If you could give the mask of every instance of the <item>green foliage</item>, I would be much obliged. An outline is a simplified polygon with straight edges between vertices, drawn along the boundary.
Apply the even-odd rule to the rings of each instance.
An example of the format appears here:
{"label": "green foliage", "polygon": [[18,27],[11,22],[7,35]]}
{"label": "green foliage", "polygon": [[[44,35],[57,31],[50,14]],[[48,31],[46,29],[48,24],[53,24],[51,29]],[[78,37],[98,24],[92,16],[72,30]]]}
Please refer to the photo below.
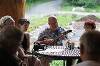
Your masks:
{"label": "green foliage", "polygon": [[100,6],[96,6],[91,8],[86,8],[85,11],[88,12],[100,12]]}
{"label": "green foliage", "polygon": [[84,0],[85,6],[86,7],[90,8],[95,7],[96,3],[96,0],[86,0],[85,2]]}
{"label": "green foliage", "polygon": [[94,7],[96,4],[96,0],[64,0],[69,3],[70,3],[70,5],[78,6],[82,6],[90,8]]}
{"label": "green foliage", "polygon": [[36,5],[39,4],[50,1],[51,0],[26,0],[26,10],[30,9],[31,7]]}
{"label": "green foliage", "polygon": [[[35,2],[41,1],[41,0],[26,0],[27,3],[34,3]],[[42,0],[42,1],[44,1]]]}
{"label": "green foliage", "polygon": [[[86,12],[100,12],[100,7],[99,3],[96,2],[96,0],[64,0],[62,4],[61,5],[61,10],[66,11],[72,11],[73,8],[79,6],[83,6],[84,7]],[[75,2],[74,3],[74,1],[75,1]]]}
{"label": "green foliage", "polygon": [[73,6],[68,3],[69,2],[64,1],[61,5],[61,6],[60,10],[69,11],[71,11],[73,7]]}
{"label": "green foliage", "polygon": [[26,3],[33,3],[33,4],[37,2],[46,2],[51,0],[26,0]]}

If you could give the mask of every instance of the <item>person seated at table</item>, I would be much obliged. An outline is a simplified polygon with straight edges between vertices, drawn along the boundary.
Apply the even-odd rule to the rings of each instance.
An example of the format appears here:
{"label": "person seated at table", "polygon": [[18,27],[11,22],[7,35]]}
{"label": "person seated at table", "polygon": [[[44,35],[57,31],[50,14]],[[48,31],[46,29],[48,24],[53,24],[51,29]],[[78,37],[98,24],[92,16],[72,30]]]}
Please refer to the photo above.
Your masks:
{"label": "person seated at table", "polygon": [[62,42],[63,39],[66,39],[66,36],[60,34],[65,31],[64,29],[58,26],[58,23],[56,18],[54,17],[50,17],[49,16],[48,21],[49,28],[46,29],[42,32],[40,34],[37,41],[38,42],[41,44],[52,45],[63,45]]}
{"label": "person seated at table", "polygon": [[21,61],[16,55],[17,50],[20,45],[21,41],[23,38],[23,32],[21,31],[17,28],[13,26],[7,26],[3,27],[0,31],[0,66],[20,66]]}
{"label": "person seated at table", "polygon": [[[58,26],[58,23],[56,18],[51,16],[51,17],[48,18],[48,22],[49,28],[46,29],[42,32],[40,34],[37,41],[35,43],[45,44],[48,45],[52,46],[56,45],[57,46],[63,46],[62,40],[67,39],[67,36],[62,34],[62,32],[66,31],[62,28]],[[49,63],[51,60],[51,58],[50,58],[45,57],[41,59],[41,61],[43,65],[44,66],[50,66]],[[68,65],[69,66],[72,64],[72,59],[67,59]]]}
{"label": "person seated at table", "polygon": [[19,50],[20,51],[22,52],[19,52],[20,59],[21,57],[23,60],[24,57],[28,58],[28,65],[31,66],[41,66],[41,63],[39,59],[34,56],[32,58],[31,54],[30,57],[28,53],[31,51],[29,51],[30,47],[30,38],[29,33],[26,33],[26,32],[28,28],[30,23],[27,19],[23,18],[22,18],[18,20],[18,26],[16,27],[20,28],[21,31],[24,32],[24,36],[23,40],[21,44],[21,46]]}
{"label": "person seated at table", "polygon": [[[96,21],[92,20],[88,19],[90,20],[85,21],[84,26],[85,32],[92,31],[94,31],[96,28],[95,22]],[[78,63],[82,61],[80,58],[78,61]]]}
{"label": "person seated at table", "polygon": [[25,53],[29,52],[30,44],[30,36],[28,32],[26,32],[28,28],[30,23],[27,19],[23,18],[21,19],[19,19],[18,22],[18,26],[16,27],[20,28],[21,31],[24,32],[24,38],[22,44],[22,48],[23,48]]}
{"label": "person seated at table", "polygon": [[94,31],[90,31],[86,32],[81,36],[80,41],[80,56],[83,61],[83,62],[80,63],[73,66],[100,66],[100,32],[95,30]]}

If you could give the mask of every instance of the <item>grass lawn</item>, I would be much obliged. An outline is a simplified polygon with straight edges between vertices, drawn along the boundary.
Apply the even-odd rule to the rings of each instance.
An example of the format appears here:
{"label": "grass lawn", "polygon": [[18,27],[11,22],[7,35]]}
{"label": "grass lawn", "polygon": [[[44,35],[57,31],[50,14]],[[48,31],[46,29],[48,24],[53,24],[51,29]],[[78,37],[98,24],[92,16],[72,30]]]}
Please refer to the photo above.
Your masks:
{"label": "grass lawn", "polygon": [[50,66],[63,66],[63,60],[53,60],[50,64]]}
{"label": "grass lawn", "polygon": [[38,27],[47,23],[47,19],[48,17],[39,18],[35,17],[33,17],[30,22],[31,22],[29,28],[28,32],[29,30],[29,32],[34,30],[38,28]]}

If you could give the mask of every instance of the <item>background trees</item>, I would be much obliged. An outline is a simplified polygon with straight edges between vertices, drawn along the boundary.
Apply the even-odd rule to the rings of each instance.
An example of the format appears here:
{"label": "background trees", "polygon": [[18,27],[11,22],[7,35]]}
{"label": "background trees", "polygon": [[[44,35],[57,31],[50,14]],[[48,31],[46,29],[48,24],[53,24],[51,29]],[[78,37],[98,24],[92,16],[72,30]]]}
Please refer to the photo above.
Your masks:
{"label": "background trees", "polygon": [[[64,0],[71,5],[78,6],[82,6],[90,8],[95,7],[95,6],[100,4],[100,1],[98,0]],[[98,2],[99,2],[99,3],[98,4]]]}

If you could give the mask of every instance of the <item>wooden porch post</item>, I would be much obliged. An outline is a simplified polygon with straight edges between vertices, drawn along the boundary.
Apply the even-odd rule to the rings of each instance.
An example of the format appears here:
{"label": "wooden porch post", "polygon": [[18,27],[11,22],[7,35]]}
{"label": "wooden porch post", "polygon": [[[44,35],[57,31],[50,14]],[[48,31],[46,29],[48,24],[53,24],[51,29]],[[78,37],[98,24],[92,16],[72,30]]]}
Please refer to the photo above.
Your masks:
{"label": "wooden porch post", "polygon": [[16,25],[19,18],[23,18],[25,14],[25,0],[0,0],[0,18],[3,16],[8,15],[12,16],[16,22]]}

